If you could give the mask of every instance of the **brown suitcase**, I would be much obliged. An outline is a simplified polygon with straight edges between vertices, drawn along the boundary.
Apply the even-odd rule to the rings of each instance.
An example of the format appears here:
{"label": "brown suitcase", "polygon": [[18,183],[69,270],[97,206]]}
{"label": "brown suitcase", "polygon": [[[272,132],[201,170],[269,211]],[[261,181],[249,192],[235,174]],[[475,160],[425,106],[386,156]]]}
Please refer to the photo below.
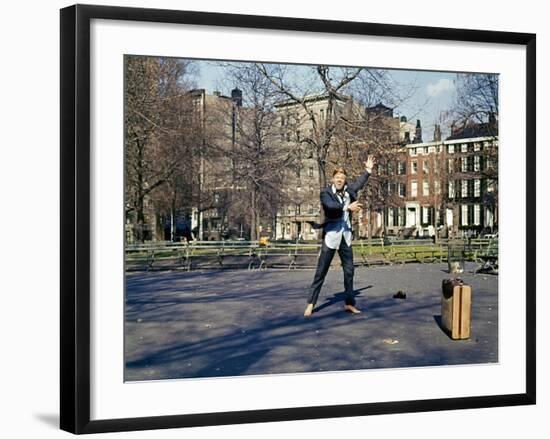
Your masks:
{"label": "brown suitcase", "polygon": [[462,280],[458,279],[445,279],[442,284],[441,320],[443,328],[447,330],[450,334],[452,339],[467,339],[470,337],[471,323],[471,287],[464,284]]}

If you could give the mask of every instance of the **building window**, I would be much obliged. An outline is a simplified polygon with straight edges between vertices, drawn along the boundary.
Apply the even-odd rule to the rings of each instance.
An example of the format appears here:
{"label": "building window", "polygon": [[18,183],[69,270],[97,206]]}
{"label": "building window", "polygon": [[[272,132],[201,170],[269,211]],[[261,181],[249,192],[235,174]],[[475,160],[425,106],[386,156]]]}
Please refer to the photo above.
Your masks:
{"label": "building window", "polygon": [[468,205],[461,205],[461,225],[463,226],[467,226],[468,224]]}
{"label": "building window", "polygon": [[424,154],[427,155],[429,150],[428,147],[424,147],[423,150]]}
{"label": "building window", "polygon": [[417,197],[417,182],[415,181],[411,181],[411,197]]}
{"label": "building window", "polygon": [[461,172],[465,173],[466,172],[468,171],[468,162],[467,157],[462,157],[461,160]]}
{"label": "building window", "polygon": [[292,213],[292,206],[289,205],[287,209],[288,215],[291,215]]}
{"label": "building window", "polygon": [[480,179],[475,179],[474,182],[474,197],[480,197],[481,182]]}
{"label": "building window", "polygon": [[406,211],[404,207],[398,209],[398,226],[404,226],[405,224],[405,219]]}
{"label": "building window", "polygon": [[452,144],[447,146],[447,153],[451,154],[455,152],[454,144]]}
{"label": "building window", "polygon": [[290,224],[287,224],[286,227],[286,234],[289,235],[290,235]]}
{"label": "building window", "polygon": [[388,195],[392,195],[392,184],[388,182],[387,185],[387,191]]}
{"label": "building window", "polygon": [[405,189],[405,184],[401,183],[398,183],[399,191],[399,195],[400,197],[404,197],[406,196]]}
{"label": "building window", "polygon": [[313,204],[310,203],[308,206],[308,212],[310,215],[315,213],[314,212]]}
{"label": "building window", "polygon": [[416,156],[417,154],[417,149],[415,148],[410,148],[410,155],[412,156]]}
{"label": "building window", "polygon": [[425,160],[422,162],[423,166],[423,171],[424,173],[428,173],[429,171],[428,161],[426,160]]}
{"label": "building window", "polygon": [[394,215],[393,208],[388,208],[387,211],[387,225],[389,226],[393,226],[394,219]]}
{"label": "building window", "polygon": [[434,183],[434,191],[436,195],[439,195],[441,193],[440,182],[439,180],[435,180]]}
{"label": "building window", "polygon": [[468,181],[466,180],[462,180],[461,183],[461,196],[462,198],[466,198],[468,195]]}
{"label": "building window", "polygon": [[480,170],[480,156],[475,156],[474,159],[474,170],[475,172],[479,172]]}
{"label": "building window", "polygon": [[301,213],[301,205],[297,204],[296,207],[296,215],[300,215]]}
{"label": "building window", "polygon": [[406,162],[402,161],[399,161],[398,164],[398,174],[400,175],[405,174]]}
{"label": "building window", "polygon": [[454,172],[454,159],[452,158],[448,158],[447,165],[447,169],[448,173],[450,173]]}
{"label": "building window", "polygon": [[494,192],[495,186],[494,180],[490,179],[488,179],[486,183],[487,191],[488,192]]}
{"label": "building window", "polygon": [[429,196],[429,182],[427,181],[423,181],[423,196]]}
{"label": "building window", "polygon": [[324,120],[325,118],[325,116],[324,109],[320,109],[320,120]]}
{"label": "building window", "polygon": [[313,167],[309,167],[308,170],[308,177],[313,177]]}
{"label": "building window", "polygon": [[430,208],[428,207],[423,207],[422,210],[422,224],[429,224],[430,220],[428,216]]}
{"label": "building window", "polygon": [[480,142],[475,142],[474,145],[474,151],[480,151],[481,147]]}
{"label": "building window", "polygon": [[450,199],[453,199],[455,196],[455,182],[452,180],[448,182],[448,195]]}
{"label": "building window", "polygon": [[474,217],[473,219],[474,225],[480,225],[480,206],[479,204],[475,204],[474,207]]}
{"label": "building window", "polygon": [[418,165],[416,160],[412,161],[411,162],[411,173],[413,174],[417,174],[417,167]]}
{"label": "building window", "polygon": [[461,147],[461,152],[467,152],[468,150],[468,144],[462,144]]}

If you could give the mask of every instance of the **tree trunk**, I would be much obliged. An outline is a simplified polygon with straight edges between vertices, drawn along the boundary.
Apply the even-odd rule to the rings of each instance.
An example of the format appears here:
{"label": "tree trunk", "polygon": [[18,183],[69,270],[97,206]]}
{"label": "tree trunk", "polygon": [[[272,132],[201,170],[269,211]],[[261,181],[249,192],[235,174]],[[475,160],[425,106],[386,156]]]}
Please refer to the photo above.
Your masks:
{"label": "tree trunk", "polygon": [[251,234],[250,238],[252,242],[258,240],[257,227],[258,229],[257,216],[258,207],[257,204],[257,190],[255,187],[251,192]]}

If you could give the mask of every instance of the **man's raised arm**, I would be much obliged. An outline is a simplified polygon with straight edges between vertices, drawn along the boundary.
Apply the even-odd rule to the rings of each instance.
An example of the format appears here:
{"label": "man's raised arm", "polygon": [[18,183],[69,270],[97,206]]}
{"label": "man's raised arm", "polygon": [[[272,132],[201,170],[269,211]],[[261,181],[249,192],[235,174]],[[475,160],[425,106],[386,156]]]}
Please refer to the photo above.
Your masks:
{"label": "man's raised arm", "polygon": [[348,185],[350,189],[356,192],[362,189],[362,188],[367,182],[369,177],[372,173],[372,170],[376,162],[376,160],[373,155],[369,155],[366,162],[364,162],[365,168],[365,172],[353,182]]}

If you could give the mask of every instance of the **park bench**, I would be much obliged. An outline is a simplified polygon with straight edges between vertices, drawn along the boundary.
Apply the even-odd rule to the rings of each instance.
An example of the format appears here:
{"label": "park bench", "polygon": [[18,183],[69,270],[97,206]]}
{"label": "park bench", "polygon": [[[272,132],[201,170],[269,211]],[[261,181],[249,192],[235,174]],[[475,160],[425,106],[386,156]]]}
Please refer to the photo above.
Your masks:
{"label": "park bench", "polygon": [[392,263],[401,263],[414,262],[425,263],[427,262],[432,263],[437,261],[441,262],[443,256],[441,250],[437,248],[428,248],[402,247],[404,248],[394,249],[391,252]]}
{"label": "park bench", "polygon": [[255,263],[260,264],[261,262],[258,257],[258,248],[259,246],[257,242],[242,241],[228,243],[223,241],[221,246],[218,250],[218,261],[221,268],[238,267],[243,266],[243,259],[249,270],[253,268]]}
{"label": "park bench", "polygon": [[[186,270],[212,268],[241,268],[255,269],[283,267],[289,270],[299,268],[312,268],[316,266],[320,250],[320,242],[269,242],[247,241],[192,241],[188,243],[157,242],[151,244],[129,245],[126,249],[126,270],[147,270],[178,267]],[[467,245],[464,241],[448,242],[440,241],[436,244],[424,239],[418,240],[400,240],[386,241],[382,239],[353,241],[354,254],[361,256],[355,258],[356,265],[368,266],[412,262],[441,262],[448,257],[447,245],[461,244],[461,257],[479,262],[494,261],[498,260],[498,242],[494,240],[470,240]]]}
{"label": "park bench", "polygon": [[478,262],[483,262],[489,260],[494,260],[498,259],[498,238],[480,238],[478,239],[474,239],[469,242],[467,246],[467,250],[468,254],[473,261]]}
{"label": "park bench", "polygon": [[144,270],[149,271],[155,268],[170,268],[179,267],[187,271],[197,268],[218,268],[239,267],[243,265],[242,259],[245,259],[244,263],[250,270],[256,260],[259,264],[257,256],[257,250],[258,245],[250,242],[237,242],[193,241],[189,243],[159,242],[152,244],[129,245],[126,249],[126,270]]}
{"label": "park bench", "polygon": [[376,265],[382,265],[391,263],[388,257],[389,247],[385,246],[382,237],[369,240],[361,240],[355,243],[355,247],[358,251],[363,265],[367,266]]}
{"label": "park bench", "polygon": [[249,269],[252,269],[255,262],[259,264],[259,260],[257,256],[258,243],[247,241],[197,241],[186,244],[186,249],[183,266],[188,272],[194,268],[237,268],[245,266]]}
{"label": "park bench", "polygon": [[446,253],[442,243],[435,244],[430,241],[424,240],[404,240],[400,241],[394,241],[391,246],[389,256],[393,264],[394,263],[401,263],[403,264],[409,262],[432,263],[437,261],[442,262],[443,258]]}
{"label": "park bench", "polygon": [[320,253],[321,245],[322,244],[312,243],[305,244],[301,243],[296,243],[294,247],[290,254],[290,260],[289,269],[293,268],[296,269],[298,265],[305,268],[316,268],[317,262]]}
{"label": "park bench", "polygon": [[[257,256],[260,260],[260,264],[258,268],[262,268],[284,266],[289,270],[293,268],[296,269],[298,266],[311,268],[316,266],[318,255],[319,257],[320,244],[314,243],[268,243],[264,245],[257,248]],[[307,264],[303,262],[308,262]]]}
{"label": "park bench", "polygon": [[130,271],[137,269],[139,270],[145,268],[146,272],[152,270],[154,266],[171,265],[175,262],[179,265],[183,266],[185,258],[185,245],[177,243],[156,242],[149,244],[129,245],[126,249],[126,269]]}
{"label": "park bench", "polygon": [[482,243],[478,249],[473,250],[473,257],[475,261],[481,264],[481,265],[478,269],[474,270],[474,274],[479,272],[482,273],[486,273],[488,272],[494,274],[498,274],[498,263],[499,255],[498,238],[491,238],[486,242]]}

